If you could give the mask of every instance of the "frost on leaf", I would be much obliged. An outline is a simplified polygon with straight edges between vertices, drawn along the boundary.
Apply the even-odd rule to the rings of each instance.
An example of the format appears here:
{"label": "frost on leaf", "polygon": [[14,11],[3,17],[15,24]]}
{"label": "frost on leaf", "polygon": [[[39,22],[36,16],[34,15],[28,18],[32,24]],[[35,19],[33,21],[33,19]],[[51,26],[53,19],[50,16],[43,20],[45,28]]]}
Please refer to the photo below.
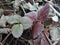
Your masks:
{"label": "frost on leaf", "polygon": [[31,11],[37,10],[37,8],[29,2],[27,4]]}
{"label": "frost on leaf", "polygon": [[37,13],[34,11],[30,12],[25,15],[27,16],[33,20],[34,21],[38,20],[37,19]]}
{"label": "frost on leaf", "polygon": [[15,38],[19,38],[22,34],[23,32],[23,28],[22,24],[16,24],[15,26],[14,24],[11,31],[12,33]]}
{"label": "frost on leaf", "polygon": [[10,16],[7,21],[7,22],[11,24],[18,23],[20,22],[21,17],[18,15],[12,15],[14,16]]}
{"label": "frost on leaf", "polygon": [[46,5],[42,8],[38,10],[38,19],[43,22],[45,20],[49,17],[48,16],[50,8],[48,4],[49,3],[45,4]]}
{"label": "frost on leaf", "polygon": [[34,40],[33,41],[34,45],[50,45],[47,39],[43,33],[44,32],[41,32],[38,38]]}
{"label": "frost on leaf", "polygon": [[38,23],[37,23],[33,26],[32,33],[33,38],[35,38],[39,36],[40,34],[44,29],[43,23],[42,25],[39,21]]}
{"label": "frost on leaf", "polygon": [[22,26],[23,24],[23,28],[26,29],[30,28],[32,26],[33,22],[29,17],[25,16],[23,17],[22,17],[21,21],[20,19]]}

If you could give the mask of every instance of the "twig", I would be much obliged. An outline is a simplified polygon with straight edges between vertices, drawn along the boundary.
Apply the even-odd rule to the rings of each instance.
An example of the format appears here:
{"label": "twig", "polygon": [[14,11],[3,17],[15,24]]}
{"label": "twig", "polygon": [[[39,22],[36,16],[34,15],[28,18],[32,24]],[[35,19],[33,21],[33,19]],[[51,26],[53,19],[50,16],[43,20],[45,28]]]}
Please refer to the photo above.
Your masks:
{"label": "twig", "polygon": [[58,39],[52,44],[55,45],[58,43],[60,39]]}
{"label": "twig", "polygon": [[60,13],[56,10],[55,9],[50,3],[49,5],[54,12],[59,16],[60,16]]}
{"label": "twig", "polygon": [[22,11],[23,9],[24,14],[26,14],[25,10],[21,4]]}
{"label": "twig", "polygon": [[52,44],[55,45],[59,42],[57,41],[56,41]]}
{"label": "twig", "polygon": [[11,5],[13,3],[0,3],[0,5]]}
{"label": "twig", "polygon": [[2,34],[0,34],[0,43],[2,40]]}
{"label": "twig", "polygon": [[5,11],[9,11],[14,12],[14,10],[3,10]]}
{"label": "twig", "polygon": [[33,4],[35,4],[35,1],[33,0]]}
{"label": "twig", "polygon": [[33,40],[32,40],[27,41],[31,44],[29,45],[33,45]]}
{"label": "twig", "polygon": [[48,37],[44,31],[43,33],[50,44],[51,45],[52,45],[52,43],[50,39]]}
{"label": "twig", "polygon": [[21,37],[19,37],[25,41],[29,41],[25,39],[26,38]]}
{"label": "twig", "polygon": [[5,42],[10,35],[12,33],[9,33],[4,39],[2,42],[2,44],[5,44]]}
{"label": "twig", "polygon": [[0,33],[5,33],[6,34],[12,30],[8,28],[0,28]]}
{"label": "twig", "polygon": [[1,41],[0,44],[1,45],[3,45]]}

